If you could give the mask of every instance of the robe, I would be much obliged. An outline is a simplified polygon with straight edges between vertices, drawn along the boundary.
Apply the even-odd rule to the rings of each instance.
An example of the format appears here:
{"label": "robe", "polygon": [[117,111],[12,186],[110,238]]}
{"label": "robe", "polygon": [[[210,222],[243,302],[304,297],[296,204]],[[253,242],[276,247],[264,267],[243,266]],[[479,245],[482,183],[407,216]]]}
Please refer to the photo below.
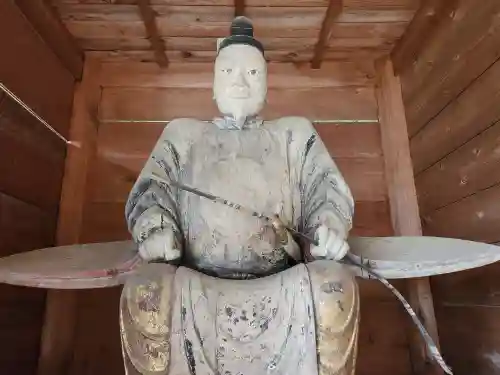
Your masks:
{"label": "robe", "polygon": [[301,243],[289,235],[283,246],[276,233],[264,220],[178,188],[170,182],[178,182],[239,204],[269,216],[277,214],[284,223],[299,231],[313,236],[316,229],[322,224],[346,234],[352,227],[354,203],[350,189],[312,124],[307,119],[299,117],[286,117],[273,121],[263,121],[257,118],[247,122],[241,128],[223,119],[207,123],[193,119],[176,119],[165,128],[130,193],[125,210],[126,222],[135,242],[146,246],[149,240],[173,235],[173,246],[180,252],[183,264],[205,273],[221,277],[266,276],[288,267],[290,260],[301,261]]}
{"label": "robe", "polygon": [[226,280],[205,275],[182,266],[177,267],[167,264],[148,264],[126,281],[120,301],[120,322],[123,358],[127,375],[318,375],[354,375],[356,361],[359,324],[359,293],[355,277],[342,265],[333,261],[324,260],[297,265],[277,274],[252,280]]}
{"label": "robe", "polygon": [[[255,118],[241,126],[225,119],[206,123],[191,119],[175,119],[163,131],[132,190],[126,205],[126,219],[134,240],[140,245],[147,246],[153,241],[171,242],[182,259],[180,268],[165,264],[149,264],[125,284],[121,301],[122,347],[127,374],[198,375],[274,374],[278,375],[321,374],[352,374],[355,363],[359,308],[357,287],[354,279],[341,264],[331,261],[320,261],[289,267],[291,260],[301,262],[303,244],[291,237],[287,230],[285,238],[261,218],[177,188],[178,182],[270,216],[277,214],[285,225],[312,236],[318,226],[325,225],[345,235],[351,229],[354,203],[348,186],[311,123],[304,118],[288,117],[267,122]],[[237,279],[257,278],[253,280],[223,280],[228,278]]]}

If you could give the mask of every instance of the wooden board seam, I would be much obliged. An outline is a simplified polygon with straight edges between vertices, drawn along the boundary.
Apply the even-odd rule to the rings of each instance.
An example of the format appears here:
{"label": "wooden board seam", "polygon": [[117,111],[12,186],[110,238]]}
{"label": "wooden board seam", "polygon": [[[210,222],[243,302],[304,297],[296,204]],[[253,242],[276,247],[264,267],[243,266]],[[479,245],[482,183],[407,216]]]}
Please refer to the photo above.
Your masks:
{"label": "wooden board seam", "polygon": [[[445,205],[437,208],[425,213],[425,216],[429,216],[433,214],[446,209],[450,207],[451,206],[461,203],[461,202],[481,193],[495,188],[500,187],[500,183],[495,183],[487,187],[479,189],[473,193],[456,200]],[[499,240],[500,238],[500,233],[499,235]]]}
{"label": "wooden board seam", "polygon": [[487,127],[479,133],[467,140],[460,144],[454,149],[445,154],[437,160],[432,164],[415,174],[415,178],[419,176],[431,168],[437,165],[445,159],[470,142],[475,139],[481,136],[482,134],[495,126],[500,123],[500,120],[496,119],[495,120],[494,122],[493,122]]}
{"label": "wooden board seam", "polygon": [[438,116],[457,98],[464,94],[475,82],[485,74],[487,73],[489,69],[493,67],[497,62],[500,62],[500,58],[498,58],[482,72],[475,79],[470,82],[453,98],[446,103],[442,109],[433,116],[415,133],[410,137],[410,141],[425,128]]}

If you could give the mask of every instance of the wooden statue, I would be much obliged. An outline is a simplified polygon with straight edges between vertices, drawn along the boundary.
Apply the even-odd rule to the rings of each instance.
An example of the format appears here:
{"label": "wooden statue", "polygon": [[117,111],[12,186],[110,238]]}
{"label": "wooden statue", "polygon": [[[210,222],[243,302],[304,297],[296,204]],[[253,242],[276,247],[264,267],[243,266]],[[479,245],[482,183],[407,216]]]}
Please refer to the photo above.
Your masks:
{"label": "wooden statue", "polygon": [[[295,265],[303,259],[299,244],[282,225],[294,227],[300,232],[317,238],[318,245],[313,245],[309,253],[315,258],[342,259],[347,251],[347,234],[352,225],[354,200],[348,187],[311,123],[304,118],[283,118],[273,121],[263,121],[257,117],[266,99],[266,65],[261,44],[253,38],[252,25],[243,18],[237,18],[232,25],[232,35],[220,42],[215,67],[214,96],[223,117],[208,124],[194,119],[173,120],[162,134],[131,192],[126,205],[126,219],[142,259],[183,265],[178,268],[171,265],[155,264],[145,267],[125,284],[121,307],[121,323],[125,363],[130,373],[207,374],[239,374],[244,367],[246,374],[313,374],[319,371],[330,374],[353,371],[356,353],[359,307],[357,286],[353,275],[335,261]],[[274,223],[178,188],[176,181],[276,216]]]}
{"label": "wooden statue", "polygon": [[[493,246],[465,241],[424,237],[349,238],[354,212],[354,202],[349,187],[308,119],[293,117],[264,121],[257,116],[266,99],[266,67],[263,47],[253,36],[252,25],[244,18],[236,18],[232,25],[231,36],[220,41],[215,66],[214,96],[222,116],[209,124],[193,119],[176,119],[166,127],[130,193],[125,209],[125,215],[133,241],[44,249],[0,259],[0,282],[35,287],[65,289],[95,288],[124,284],[120,308],[120,320],[124,365],[128,374],[160,375],[253,374],[355,374],[360,303],[356,277],[377,278],[390,287],[385,278],[423,277],[481,266],[500,260],[500,254]],[[451,373],[431,341],[428,348],[447,373]]]}

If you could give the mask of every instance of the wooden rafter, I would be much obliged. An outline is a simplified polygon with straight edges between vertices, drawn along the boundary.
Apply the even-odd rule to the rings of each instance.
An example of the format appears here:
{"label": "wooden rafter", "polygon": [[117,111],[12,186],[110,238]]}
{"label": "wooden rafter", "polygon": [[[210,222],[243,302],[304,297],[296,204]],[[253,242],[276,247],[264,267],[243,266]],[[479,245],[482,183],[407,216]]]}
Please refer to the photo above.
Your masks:
{"label": "wooden rafter", "polygon": [[245,10],[245,0],[234,0],[234,6],[235,10],[234,15],[236,17],[240,16],[244,16]]}
{"label": "wooden rafter", "polygon": [[141,17],[144,23],[145,27],[151,46],[154,51],[155,57],[157,62],[160,67],[166,68],[169,63],[168,58],[165,51],[165,46],[164,42],[160,36],[156,22],[156,18],[155,13],[152,8],[149,0],[137,0],[137,4],[140,12]]}
{"label": "wooden rafter", "polygon": [[[385,162],[385,171],[394,235],[399,236],[422,236],[422,231],[411,158],[409,142],[400,82],[394,71],[391,59],[377,60],[377,71],[380,82],[377,92],[377,99],[379,108],[382,144]],[[428,277],[418,279],[409,279],[408,284],[409,301],[412,306],[436,344],[439,348],[439,341],[432,294]],[[442,372],[429,357],[424,343],[416,330],[412,330],[410,346],[413,369],[413,373],[418,374],[432,373],[437,374]]]}
{"label": "wooden rafter", "polygon": [[432,34],[442,18],[451,11],[455,6],[458,0],[423,0],[421,5],[415,14],[412,20],[405,31],[401,39],[396,45],[392,51],[391,56],[396,74],[401,74],[402,70],[411,65],[418,55],[425,43]]}
{"label": "wooden rafter", "polygon": [[69,72],[74,76],[76,80],[80,80],[82,75],[84,57],[83,53],[51,4],[46,0],[15,0],[15,3],[40,36],[59,59]]}
{"label": "wooden rafter", "polygon": [[311,66],[314,70],[320,68],[326,48],[330,38],[332,31],[333,26],[336,20],[342,11],[343,5],[343,0],[330,0],[322,25],[317,43],[314,50],[314,55],[312,59]]}

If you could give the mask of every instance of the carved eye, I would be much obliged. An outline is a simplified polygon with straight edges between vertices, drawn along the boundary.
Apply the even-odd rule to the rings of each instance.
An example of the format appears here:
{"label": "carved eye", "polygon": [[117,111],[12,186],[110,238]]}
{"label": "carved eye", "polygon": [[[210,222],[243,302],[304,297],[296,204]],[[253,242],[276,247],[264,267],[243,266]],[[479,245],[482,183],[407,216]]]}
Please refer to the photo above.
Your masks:
{"label": "carved eye", "polygon": [[228,74],[230,74],[232,72],[232,68],[225,68],[221,70],[223,71],[221,72]]}
{"label": "carved eye", "polygon": [[248,71],[249,75],[254,76],[258,74],[258,70],[256,69],[251,69]]}

